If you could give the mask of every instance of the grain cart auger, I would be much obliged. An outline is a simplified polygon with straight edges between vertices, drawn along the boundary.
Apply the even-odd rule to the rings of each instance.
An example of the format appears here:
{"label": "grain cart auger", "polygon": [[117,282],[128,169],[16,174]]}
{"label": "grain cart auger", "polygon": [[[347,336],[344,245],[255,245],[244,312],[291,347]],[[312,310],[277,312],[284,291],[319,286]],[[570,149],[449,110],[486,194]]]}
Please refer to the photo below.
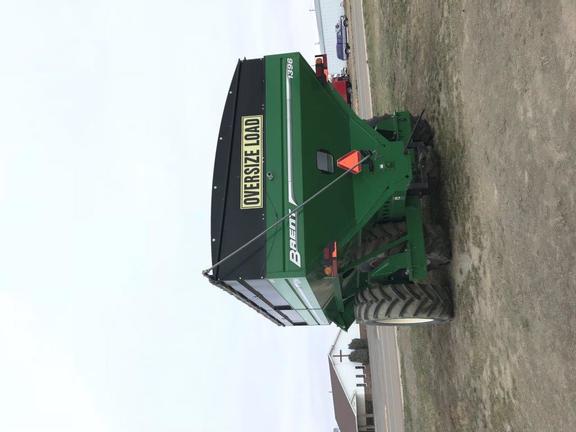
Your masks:
{"label": "grain cart auger", "polygon": [[223,114],[214,165],[211,218],[212,267],[203,273],[209,280],[280,326],[335,323],[346,330],[355,320],[368,324],[407,325],[447,321],[453,316],[449,291],[425,282],[430,258],[427,254],[420,199],[425,181],[421,171],[421,151],[424,146],[413,139],[414,123],[408,111],[381,118],[374,128],[356,116],[318,70],[314,72],[299,53],[290,53],[239,62],[232,79]]}

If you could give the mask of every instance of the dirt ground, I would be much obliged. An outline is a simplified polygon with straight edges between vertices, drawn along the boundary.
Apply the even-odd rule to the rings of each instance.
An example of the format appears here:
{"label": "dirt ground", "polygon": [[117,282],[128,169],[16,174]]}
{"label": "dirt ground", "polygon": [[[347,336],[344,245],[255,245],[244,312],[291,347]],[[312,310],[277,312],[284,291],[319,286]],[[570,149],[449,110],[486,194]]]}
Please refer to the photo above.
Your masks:
{"label": "dirt ground", "polygon": [[440,203],[433,216],[450,230],[454,258],[450,270],[457,316],[450,325],[399,330],[407,431],[575,431],[576,427],[576,4],[575,0],[553,1],[363,0],[374,114],[405,108],[417,113],[423,108],[436,133],[436,149],[439,156],[442,180],[435,197]]}

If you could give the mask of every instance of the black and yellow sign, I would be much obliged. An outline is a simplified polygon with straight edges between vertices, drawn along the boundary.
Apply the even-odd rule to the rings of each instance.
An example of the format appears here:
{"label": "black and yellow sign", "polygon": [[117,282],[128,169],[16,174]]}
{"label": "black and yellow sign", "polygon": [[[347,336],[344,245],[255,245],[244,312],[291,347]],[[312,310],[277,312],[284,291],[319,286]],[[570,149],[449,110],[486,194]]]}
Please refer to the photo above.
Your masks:
{"label": "black and yellow sign", "polygon": [[263,174],[263,146],[262,142],[263,136],[263,115],[255,115],[253,116],[242,116],[241,121],[241,136],[242,151],[241,174],[241,192],[240,196],[241,202],[240,209],[254,209],[263,207],[262,191]]}

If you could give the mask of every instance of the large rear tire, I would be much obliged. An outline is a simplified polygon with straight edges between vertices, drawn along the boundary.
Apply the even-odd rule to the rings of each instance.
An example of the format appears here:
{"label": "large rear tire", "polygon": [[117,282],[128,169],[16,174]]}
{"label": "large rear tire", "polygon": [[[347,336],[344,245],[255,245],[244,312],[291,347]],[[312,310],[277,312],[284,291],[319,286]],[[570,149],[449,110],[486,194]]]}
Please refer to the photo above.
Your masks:
{"label": "large rear tire", "polygon": [[[405,224],[401,222],[389,222],[387,223],[377,223],[364,230],[362,234],[362,240],[360,244],[357,243],[349,247],[344,256],[344,263],[348,263],[369,255],[387,243],[394,241],[406,234]],[[386,257],[402,251],[406,245],[399,245],[376,256],[359,266],[362,271],[370,271],[381,263]]]}
{"label": "large rear tire", "polygon": [[[362,243],[351,247],[347,252],[345,261],[353,261],[367,255],[386,244],[396,240],[406,234],[405,224],[401,222],[389,222],[387,223],[377,223],[373,225],[363,233]],[[436,224],[424,223],[425,250],[427,257],[427,262],[429,269],[439,268],[448,264],[451,262],[451,248],[450,241],[443,228]],[[364,271],[369,271],[377,266],[386,258],[404,250],[405,245],[401,244],[373,258],[360,268]]]}
{"label": "large rear tire", "polygon": [[[418,141],[422,142],[426,145],[433,145],[434,131],[429,123],[425,118],[421,118],[415,131],[414,132],[413,141]],[[414,116],[411,116],[412,124],[413,128],[416,123],[418,117]]]}
{"label": "large rear tire", "polygon": [[388,325],[399,326],[433,324],[447,322],[453,318],[453,307],[451,295],[448,290],[431,284],[404,283],[391,285],[375,285],[357,294],[354,311],[357,322],[369,325]]}
{"label": "large rear tire", "polygon": [[425,241],[425,247],[427,258],[429,268],[438,268],[450,263],[452,258],[451,251],[451,246],[449,238],[445,231],[441,226],[428,223],[424,223]]}

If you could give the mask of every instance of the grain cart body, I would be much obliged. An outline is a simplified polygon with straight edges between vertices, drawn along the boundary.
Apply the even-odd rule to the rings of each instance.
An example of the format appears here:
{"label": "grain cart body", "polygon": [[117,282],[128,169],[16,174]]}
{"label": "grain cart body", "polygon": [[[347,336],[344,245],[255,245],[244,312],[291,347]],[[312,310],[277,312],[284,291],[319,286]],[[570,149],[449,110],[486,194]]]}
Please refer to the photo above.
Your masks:
{"label": "grain cart body", "polygon": [[[305,60],[297,52],[239,61],[228,93],[219,134],[214,168],[211,222],[212,264],[217,263],[269,228],[266,233],[212,270],[210,280],[279,325],[317,325],[333,322],[345,329],[354,321],[354,296],[372,281],[420,280],[426,277],[426,262],[419,198],[408,193],[415,174],[415,150],[406,146],[411,133],[411,116],[405,112],[397,113],[382,122],[388,134],[379,133],[365,121],[356,116],[333,88],[317,76]],[[389,247],[405,245],[400,251],[389,256],[375,268],[366,268],[353,248],[360,240],[362,230],[375,220],[385,221],[404,220],[406,225],[406,234]],[[348,155],[352,160],[370,154],[358,174],[348,173],[296,212],[297,207],[346,171],[337,166],[337,161],[354,150],[361,152]],[[274,223],[289,214],[287,218],[273,228]]]}

